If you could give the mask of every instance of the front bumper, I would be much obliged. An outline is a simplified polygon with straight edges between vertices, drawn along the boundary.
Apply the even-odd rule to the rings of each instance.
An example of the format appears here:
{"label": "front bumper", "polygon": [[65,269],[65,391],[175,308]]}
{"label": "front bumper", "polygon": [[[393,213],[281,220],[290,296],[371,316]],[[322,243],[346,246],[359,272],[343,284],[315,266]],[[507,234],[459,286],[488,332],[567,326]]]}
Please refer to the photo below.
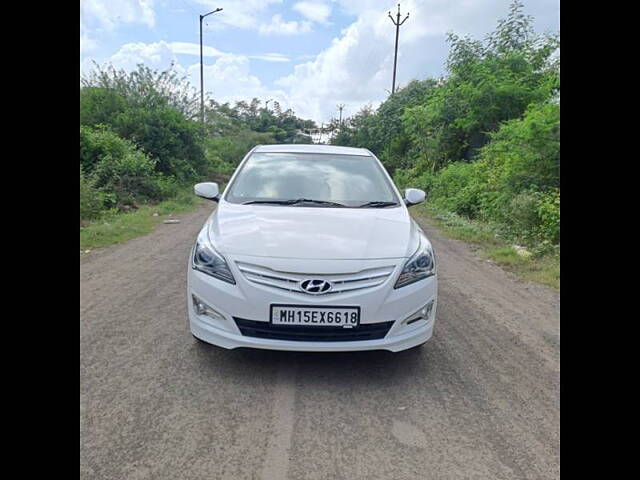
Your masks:
{"label": "front bumper", "polygon": [[[384,284],[366,291],[336,295],[314,296],[253,285],[245,280],[235,266],[235,262],[227,260],[236,280],[236,285],[229,284],[192,269],[189,264],[187,296],[190,329],[193,335],[208,343],[229,349],[245,347],[274,350],[330,352],[375,350],[402,351],[424,343],[432,337],[437,305],[437,275],[396,290],[392,288],[399,273],[400,265]],[[384,338],[372,340],[338,341],[301,341],[268,339],[242,335],[233,317],[269,322],[269,306],[273,303],[304,305],[359,305],[361,309],[361,324],[367,324],[394,321]],[[192,300],[193,293],[220,314],[220,319],[196,314]],[[433,300],[434,304],[429,317],[407,324],[423,306]]]}

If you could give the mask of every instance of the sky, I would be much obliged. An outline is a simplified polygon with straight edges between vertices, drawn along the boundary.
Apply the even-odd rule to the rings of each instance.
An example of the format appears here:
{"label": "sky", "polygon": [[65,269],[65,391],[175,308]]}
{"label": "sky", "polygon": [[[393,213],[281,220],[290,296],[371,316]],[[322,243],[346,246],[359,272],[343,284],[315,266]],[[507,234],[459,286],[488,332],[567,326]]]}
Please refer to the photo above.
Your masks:
{"label": "sky", "polygon": [[[85,74],[93,68],[93,61],[132,71],[139,62],[160,70],[172,67],[188,77],[191,84],[200,90],[199,16],[220,7],[224,9],[205,18],[203,28],[205,90],[218,102],[258,99],[279,101],[283,109],[292,108],[298,116],[321,123],[338,116],[337,105],[344,104],[343,117],[351,116],[368,103],[375,107],[390,94],[392,80],[395,28],[388,16],[397,12],[398,0],[80,0],[80,72]],[[499,19],[507,16],[510,0],[400,0],[402,18],[407,11],[410,16],[400,29],[400,36],[396,85],[404,85],[413,79],[442,76],[445,72],[444,65],[448,52],[446,37],[447,31],[479,38],[494,30]],[[534,17],[534,28],[538,33],[559,31],[559,0],[524,0],[524,12]]]}

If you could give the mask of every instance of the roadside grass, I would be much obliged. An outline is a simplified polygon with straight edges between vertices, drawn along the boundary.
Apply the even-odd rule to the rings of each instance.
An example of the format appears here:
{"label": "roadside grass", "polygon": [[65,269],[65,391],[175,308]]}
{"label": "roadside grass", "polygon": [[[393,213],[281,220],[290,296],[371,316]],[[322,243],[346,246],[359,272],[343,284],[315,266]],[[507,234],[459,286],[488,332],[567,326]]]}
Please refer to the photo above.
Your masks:
{"label": "roadside grass", "polygon": [[532,252],[531,256],[522,256],[513,248],[513,244],[499,234],[496,226],[482,222],[468,219],[454,213],[439,210],[430,205],[426,204],[413,209],[416,216],[428,219],[443,232],[446,236],[479,246],[479,253],[485,258],[489,259],[523,279],[547,285],[556,289],[560,290],[560,254],[556,253],[537,254]]}
{"label": "roadside grass", "polygon": [[143,205],[134,211],[125,213],[106,213],[98,219],[89,222],[85,225],[80,227],[80,248],[82,252],[88,249],[97,248],[125,242],[129,240],[152,232],[156,226],[174,215],[188,212],[193,210],[205,201],[194,195],[192,189],[190,188],[179,192],[175,197],[152,205]]}

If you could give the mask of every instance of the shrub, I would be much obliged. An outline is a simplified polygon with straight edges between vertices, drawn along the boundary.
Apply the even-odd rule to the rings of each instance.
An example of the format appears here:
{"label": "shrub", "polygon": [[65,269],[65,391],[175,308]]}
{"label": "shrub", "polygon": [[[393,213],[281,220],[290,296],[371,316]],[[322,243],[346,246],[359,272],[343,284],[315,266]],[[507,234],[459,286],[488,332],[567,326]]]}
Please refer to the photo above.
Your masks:
{"label": "shrub", "polygon": [[220,183],[226,181],[230,178],[233,173],[234,169],[233,165],[224,161],[217,155],[213,153],[207,153],[208,161],[208,167],[207,178]]}
{"label": "shrub", "polygon": [[236,132],[231,135],[214,137],[207,139],[206,144],[207,157],[212,159],[216,157],[234,168],[239,164],[247,152],[257,145],[262,144],[270,144],[275,143],[275,138],[272,133],[266,132],[257,132],[242,129]]}
{"label": "shrub", "polygon": [[504,123],[497,132],[491,135],[491,141],[481,150],[480,158],[492,168],[491,182],[493,190],[515,193],[532,189],[543,191],[559,187],[560,149],[560,106],[553,103],[543,103],[530,106],[523,117]]}
{"label": "shrub", "polygon": [[483,194],[486,184],[483,165],[476,163],[455,162],[443,169],[433,178],[431,190],[431,200],[437,207],[470,217],[476,217],[480,214],[483,200]]}
{"label": "shrub", "polygon": [[121,157],[131,151],[135,150],[135,147],[129,142],[121,138],[104,125],[100,125],[95,127],[80,126],[80,165],[84,172],[90,175],[102,158],[108,155],[116,157]]}
{"label": "shrub", "polygon": [[393,178],[395,185],[401,190],[405,188],[410,188],[410,185],[414,183],[415,179],[415,175],[413,169],[396,169],[393,174]]}
{"label": "shrub", "polygon": [[193,117],[198,96],[187,82],[171,69],[161,72],[139,65],[136,70],[128,73],[108,66],[104,68],[96,65],[96,70],[81,79],[80,104],[80,124],[93,127],[99,124],[105,124],[120,137],[131,141],[156,160],[156,171],[185,180],[205,173],[206,165],[202,143],[202,128]]}
{"label": "shrub", "polygon": [[509,198],[500,212],[500,219],[512,237],[531,241],[535,238],[539,226],[538,205],[540,196],[538,192],[532,191],[526,191]]}
{"label": "shrub", "polygon": [[540,218],[540,228],[539,226],[540,236],[545,240],[557,245],[560,241],[560,193],[559,189],[555,189],[544,194],[539,198],[537,206],[537,211]]}
{"label": "shrub", "polygon": [[520,117],[530,104],[545,101],[559,90],[559,70],[553,67],[552,54],[559,46],[558,35],[536,35],[533,28],[533,19],[523,13],[523,2],[516,0],[511,5],[508,17],[500,20],[496,30],[480,41],[465,37],[460,37],[452,33],[447,36],[450,48],[447,64],[448,76],[427,92],[422,102],[405,108],[403,116],[404,129],[421,152],[421,157],[428,160],[434,171],[451,162],[463,160],[470,161],[476,159],[480,149],[490,140],[489,132],[495,132],[503,122]]}
{"label": "shrub", "polygon": [[160,176],[154,172],[154,163],[143,151],[136,150],[128,152],[122,156],[116,156],[109,154],[103,156],[95,168],[93,174],[97,187],[108,192],[113,192],[116,196],[118,208],[125,205],[135,205],[136,201],[147,199],[162,199],[161,185],[159,181]]}
{"label": "shrub", "polygon": [[152,200],[159,200],[175,194],[178,187],[176,178],[164,176],[155,171],[155,163],[146,153],[139,149],[131,142],[121,138],[106,127],[93,128],[89,127],[80,127],[81,131],[80,140],[80,155],[81,167],[91,179],[93,187],[102,192],[104,205],[109,208],[135,205],[137,201]]}
{"label": "shrub", "polygon": [[96,189],[93,181],[85,176],[81,167],[80,172],[80,221],[93,219],[99,217],[100,214],[103,207],[103,200],[100,192]]}
{"label": "shrub", "polygon": [[124,96],[111,89],[95,87],[85,87],[80,89],[80,125],[93,126],[101,124],[109,124],[112,119],[127,108],[127,102]]}
{"label": "shrub", "polygon": [[120,137],[129,139],[146,152],[156,161],[156,170],[165,175],[174,176],[183,180],[190,179],[206,173],[206,162],[197,123],[186,118],[178,111],[169,105],[151,109],[140,107],[132,107],[126,111],[114,117],[111,123],[113,129]]}

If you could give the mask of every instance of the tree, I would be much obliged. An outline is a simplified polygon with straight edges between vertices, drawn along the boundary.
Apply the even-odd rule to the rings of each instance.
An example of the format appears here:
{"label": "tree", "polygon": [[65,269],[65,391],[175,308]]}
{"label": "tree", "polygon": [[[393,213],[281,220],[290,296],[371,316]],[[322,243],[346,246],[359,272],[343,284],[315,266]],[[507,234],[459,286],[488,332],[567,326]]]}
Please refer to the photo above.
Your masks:
{"label": "tree", "polygon": [[102,124],[107,125],[120,137],[131,141],[149,155],[154,161],[158,172],[184,180],[204,174],[206,170],[206,161],[202,144],[203,131],[197,120],[197,96],[186,81],[170,69],[161,73],[139,64],[137,70],[129,73],[109,66],[97,69],[81,80],[81,125],[94,126]]}
{"label": "tree", "polygon": [[552,54],[559,46],[558,36],[538,35],[533,34],[531,17],[522,14],[523,4],[517,0],[512,3],[508,18],[499,21],[497,29],[482,42],[449,34],[448,38],[451,48],[447,64],[449,76],[442,84],[428,92],[423,103],[407,109],[403,118],[405,128],[415,144],[420,157],[434,171],[450,162],[460,160],[470,161],[475,158],[479,150],[489,139],[489,133],[498,129],[502,122],[519,117],[524,113],[529,104],[543,101],[559,90],[559,76],[550,59]]}

